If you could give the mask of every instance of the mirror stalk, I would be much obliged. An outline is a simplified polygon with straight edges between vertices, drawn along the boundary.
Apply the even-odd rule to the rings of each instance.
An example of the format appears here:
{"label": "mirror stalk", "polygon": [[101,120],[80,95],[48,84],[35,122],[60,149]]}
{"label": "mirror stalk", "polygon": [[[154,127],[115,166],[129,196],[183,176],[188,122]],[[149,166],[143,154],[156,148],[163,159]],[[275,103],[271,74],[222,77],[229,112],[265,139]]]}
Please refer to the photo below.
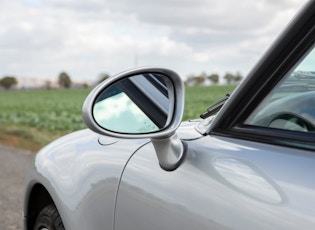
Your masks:
{"label": "mirror stalk", "polygon": [[184,158],[185,154],[185,149],[186,149],[184,144],[176,134],[172,136],[167,138],[161,139],[157,139],[153,138],[151,139],[155,149],[161,168],[162,168],[167,171],[172,171],[176,169],[182,162]]}

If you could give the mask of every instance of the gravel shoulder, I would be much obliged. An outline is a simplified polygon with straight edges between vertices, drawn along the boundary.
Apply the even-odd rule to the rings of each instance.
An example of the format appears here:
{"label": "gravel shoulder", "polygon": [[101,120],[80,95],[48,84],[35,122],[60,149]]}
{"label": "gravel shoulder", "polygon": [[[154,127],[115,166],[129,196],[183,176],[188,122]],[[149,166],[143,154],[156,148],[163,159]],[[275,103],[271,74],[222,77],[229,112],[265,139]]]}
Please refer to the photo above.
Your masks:
{"label": "gravel shoulder", "polygon": [[28,151],[21,150],[6,146],[0,145],[0,201],[0,229],[6,230],[6,229],[10,230],[23,229],[23,219],[22,215],[23,205],[24,191],[25,179],[26,173],[31,164],[34,154]]}

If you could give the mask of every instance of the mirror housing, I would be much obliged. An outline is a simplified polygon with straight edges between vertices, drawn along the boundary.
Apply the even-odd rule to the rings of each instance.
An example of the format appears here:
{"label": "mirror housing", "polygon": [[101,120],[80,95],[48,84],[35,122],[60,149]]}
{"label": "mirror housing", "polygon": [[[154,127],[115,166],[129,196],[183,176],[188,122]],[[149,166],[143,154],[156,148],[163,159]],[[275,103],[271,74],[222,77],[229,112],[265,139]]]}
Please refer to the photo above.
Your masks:
{"label": "mirror housing", "polygon": [[[184,108],[184,86],[182,81],[176,73],[170,70],[162,68],[138,68],[136,69],[130,70],[109,78],[94,88],[86,98],[82,109],[83,119],[88,128],[100,134],[114,137],[125,138],[164,138],[172,136],[180,124],[182,120]],[[157,121],[151,122],[158,126],[154,129],[149,129],[146,131],[135,131],[131,131],[127,129],[114,127],[119,125],[119,120],[117,121],[119,114],[114,114],[115,122],[111,120],[105,124],[97,116],[97,114],[108,114],[117,109],[117,106],[113,106],[112,102],[106,103],[103,97],[110,98],[117,97],[117,91],[117,85],[134,79],[149,75],[163,76],[167,82],[168,96],[169,102],[167,106],[161,106],[165,117],[162,120],[159,125]],[[132,100],[143,112],[143,117],[149,117],[145,120],[157,120],[160,118],[154,119],[157,115],[158,106],[152,104],[163,104],[158,102],[162,96],[158,93],[154,93],[153,87],[146,89],[143,84],[137,83],[138,92],[146,92],[138,96],[141,99],[149,98],[145,104],[137,101],[137,93],[134,88],[129,88],[128,84],[123,90],[131,99],[128,99],[130,105]],[[97,109],[101,103],[109,105],[107,106],[102,106],[103,110],[98,109],[101,112],[96,112]],[[129,122],[131,122],[131,113],[128,112],[127,117]],[[121,100],[116,103],[121,105]],[[137,112],[137,116],[139,117],[139,112]]]}
{"label": "mirror housing", "polygon": [[[82,113],[83,119],[88,128],[97,133],[114,137],[123,138],[151,138],[161,167],[168,171],[175,170],[184,159],[185,151],[185,146],[177,136],[175,132],[182,120],[184,109],[184,85],[180,77],[174,71],[162,68],[137,68],[119,74],[109,78],[94,88],[87,97],[83,104]],[[162,89],[158,85],[162,84]],[[110,114],[114,111],[114,115]],[[120,125],[120,121],[124,123]],[[131,120],[134,123],[130,124]]]}

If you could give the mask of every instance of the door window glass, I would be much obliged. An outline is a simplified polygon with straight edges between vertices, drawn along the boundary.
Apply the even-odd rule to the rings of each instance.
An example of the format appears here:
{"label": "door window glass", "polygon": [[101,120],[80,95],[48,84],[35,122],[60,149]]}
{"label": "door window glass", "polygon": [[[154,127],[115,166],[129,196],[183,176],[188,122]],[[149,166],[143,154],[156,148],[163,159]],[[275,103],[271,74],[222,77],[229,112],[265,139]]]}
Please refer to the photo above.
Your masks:
{"label": "door window glass", "polygon": [[244,124],[248,125],[257,126],[303,132],[315,132],[315,48],[313,48],[300,63],[281,80],[246,120]]}

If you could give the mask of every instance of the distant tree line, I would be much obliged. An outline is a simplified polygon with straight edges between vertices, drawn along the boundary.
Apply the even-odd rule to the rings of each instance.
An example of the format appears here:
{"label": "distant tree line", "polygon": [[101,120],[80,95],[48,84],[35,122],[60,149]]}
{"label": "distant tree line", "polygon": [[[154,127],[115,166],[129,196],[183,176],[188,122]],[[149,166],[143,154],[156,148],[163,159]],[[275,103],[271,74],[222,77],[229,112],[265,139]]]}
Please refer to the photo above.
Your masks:
{"label": "distant tree line", "polygon": [[[186,85],[204,85],[208,82],[213,85],[216,85],[220,83],[221,76],[220,78],[219,74],[214,73],[209,75],[205,73],[202,73],[198,75],[189,75],[185,82]],[[227,73],[222,77],[226,84],[230,85],[231,84],[238,84],[243,78],[243,76],[239,73],[234,74],[230,73]]]}
{"label": "distant tree line", "polygon": [[[91,87],[86,83],[82,83],[82,85],[76,84],[73,83],[71,78],[66,72],[62,71],[58,76],[57,79],[57,83],[60,89],[61,88],[68,89],[72,87],[81,87],[86,88]],[[13,89],[14,87],[18,85],[18,78],[13,76],[6,76],[2,78],[0,78],[0,91],[2,89],[1,88],[7,90]],[[47,80],[46,79],[41,87],[42,88],[49,89],[56,88],[56,84],[52,83],[55,81]],[[110,75],[106,73],[101,73],[98,77],[98,78],[95,84],[97,84],[110,77]],[[25,87],[21,85],[22,89]],[[31,87],[32,89],[32,84]]]}
{"label": "distant tree line", "polygon": [[[204,85],[208,84],[216,85],[221,83],[220,80],[224,80],[226,84],[238,84],[244,77],[239,73],[234,74],[230,73],[226,73],[224,76],[220,77],[219,74],[214,73],[209,75],[204,72],[198,75],[192,75],[188,76],[185,82],[186,85]],[[62,71],[58,76],[58,84],[60,88],[68,89],[72,87],[73,83],[70,76],[66,72]],[[12,88],[18,84],[17,78],[13,76],[6,76],[0,79],[0,87],[6,90],[8,90]],[[110,77],[109,73],[101,73],[94,84],[98,84]],[[47,80],[43,86],[43,88],[50,89],[52,88],[52,81]],[[86,88],[90,86],[86,83],[83,83],[82,87]]]}

